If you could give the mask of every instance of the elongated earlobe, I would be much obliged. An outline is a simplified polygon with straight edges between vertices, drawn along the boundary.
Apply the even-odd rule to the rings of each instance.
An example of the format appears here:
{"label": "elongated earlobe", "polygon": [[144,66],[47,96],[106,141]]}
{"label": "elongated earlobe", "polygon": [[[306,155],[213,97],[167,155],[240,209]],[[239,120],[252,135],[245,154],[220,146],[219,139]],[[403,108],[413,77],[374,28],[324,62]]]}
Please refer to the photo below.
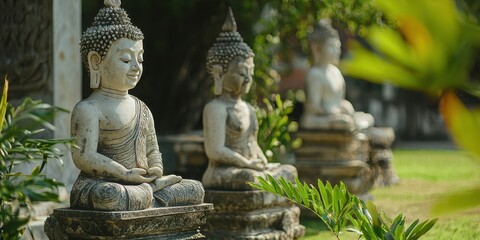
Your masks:
{"label": "elongated earlobe", "polygon": [[214,65],[211,72],[213,76],[214,80],[214,94],[216,95],[220,95],[222,94],[223,84],[223,69],[221,65]]}
{"label": "elongated earlobe", "polygon": [[90,73],[90,88],[95,89],[93,88],[98,88],[100,84],[100,75],[99,71],[95,71],[94,73]]}
{"label": "elongated earlobe", "polygon": [[90,51],[87,57],[88,61],[90,76],[90,87],[94,89],[99,87],[101,79],[100,68],[99,66],[101,59],[100,55],[96,52],[92,51]]}

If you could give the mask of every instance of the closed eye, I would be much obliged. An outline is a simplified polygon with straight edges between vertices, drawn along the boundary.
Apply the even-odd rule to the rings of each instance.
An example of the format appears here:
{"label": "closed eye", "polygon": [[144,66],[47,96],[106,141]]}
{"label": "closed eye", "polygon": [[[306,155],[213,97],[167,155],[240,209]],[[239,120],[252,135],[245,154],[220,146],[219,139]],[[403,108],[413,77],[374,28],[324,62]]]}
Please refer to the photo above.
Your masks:
{"label": "closed eye", "polygon": [[124,58],[120,58],[121,61],[125,63],[128,63],[132,60]]}

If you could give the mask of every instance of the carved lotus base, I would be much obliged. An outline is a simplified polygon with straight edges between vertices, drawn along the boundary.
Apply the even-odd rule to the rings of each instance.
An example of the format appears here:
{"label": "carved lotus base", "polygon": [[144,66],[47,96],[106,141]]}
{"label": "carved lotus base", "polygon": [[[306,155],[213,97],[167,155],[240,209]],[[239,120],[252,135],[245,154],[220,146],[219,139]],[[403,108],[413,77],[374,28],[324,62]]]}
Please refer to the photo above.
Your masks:
{"label": "carved lotus base", "polygon": [[202,231],[204,232],[208,239],[250,239],[254,240],[267,239],[296,239],[302,237],[305,232],[305,227],[299,224],[300,209],[286,199],[272,194],[261,191],[228,191],[206,190],[205,201],[212,202],[215,206],[213,213],[208,216],[207,223]]}
{"label": "carved lotus base", "polygon": [[99,211],[79,210],[66,208],[56,209],[45,222],[45,231],[49,239],[137,239],[179,240],[182,239],[204,239],[204,235],[200,233],[200,229],[206,222],[207,216],[213,209],[213,204],[198,204],[200,205],[154,208],[137,211]]}

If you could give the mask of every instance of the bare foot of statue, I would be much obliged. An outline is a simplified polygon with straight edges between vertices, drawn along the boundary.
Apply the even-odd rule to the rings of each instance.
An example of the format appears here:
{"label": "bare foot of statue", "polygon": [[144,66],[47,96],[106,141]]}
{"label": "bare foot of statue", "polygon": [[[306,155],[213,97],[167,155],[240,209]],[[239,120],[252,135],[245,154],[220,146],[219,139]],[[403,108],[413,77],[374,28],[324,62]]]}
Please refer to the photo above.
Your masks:
{"label": "bare foot of statue", "polygon": [[182,177],[181,176],[173,175],[168,175],[160,178],[158,178],[151,182],[152,188],[154,192],[164,189],[164,188],[174,184],[179,183],[182,179]]}

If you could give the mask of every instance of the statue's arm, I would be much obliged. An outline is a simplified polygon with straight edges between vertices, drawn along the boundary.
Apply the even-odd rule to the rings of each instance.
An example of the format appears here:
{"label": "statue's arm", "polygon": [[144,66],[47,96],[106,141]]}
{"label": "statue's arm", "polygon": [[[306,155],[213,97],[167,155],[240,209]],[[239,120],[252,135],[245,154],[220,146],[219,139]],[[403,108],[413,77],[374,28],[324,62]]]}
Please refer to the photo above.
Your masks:
{"label": "statue's arm", "polygon": [[93,176],[99,176],[112,179],[122,179],[128,170],[125,167],[109,158],[97,152],[98,141],[99,137],[99,110],[92,106],[94,105],[85,102],[81,102],[72,110],[71,127],[71,135],[75,138],[75,142],[78,148],[72,148],[72,155],[74,164],[82,171]]}
{"label": "statue's arm", "polygon": [[250,138],[250,142],[253,146],[255,152],[258,159],[260,159],[265,166],[267,165],[268,161],[263,151],[259,145],[257,140],[258,136],[258,131],[259,127],[255,109],[249,104],[248,103],[250,113],[251,123],[255,125],[253,127],[254,129],[251,134]]}
{"label": "statue's arm", "polygon": [[224,106],[215,103],[215,102],[211,102],[205,106],[203,113],[203,119],[205,142],[205,150],[209,161],[215,165],[219,165],[234,166],[242,168],[250,168],[250,161],[237,152],[225,146],[227,112]]}
{"label": "statue's arm", "polygon": [[322,77],[320,73],[316,72],[309,71],[307,74],[305,83],[306,85],[305,89],[306,93],[306,102],[307,106],[306,106],[309,113],[316,114],[320,114],[324,113],[324,109],[322,107],[322,93],[323,95],[322,88]]}
{"label": "statue's arm", "polygon": [[148,108],[148,118],[146,146],[146,150],[149,168],[156,167],[160,168],[162,172],[160,175],[163,175],[163,164],[162,158],[160,153],[157,139],[155,129],[153,116],[150,110]]}

